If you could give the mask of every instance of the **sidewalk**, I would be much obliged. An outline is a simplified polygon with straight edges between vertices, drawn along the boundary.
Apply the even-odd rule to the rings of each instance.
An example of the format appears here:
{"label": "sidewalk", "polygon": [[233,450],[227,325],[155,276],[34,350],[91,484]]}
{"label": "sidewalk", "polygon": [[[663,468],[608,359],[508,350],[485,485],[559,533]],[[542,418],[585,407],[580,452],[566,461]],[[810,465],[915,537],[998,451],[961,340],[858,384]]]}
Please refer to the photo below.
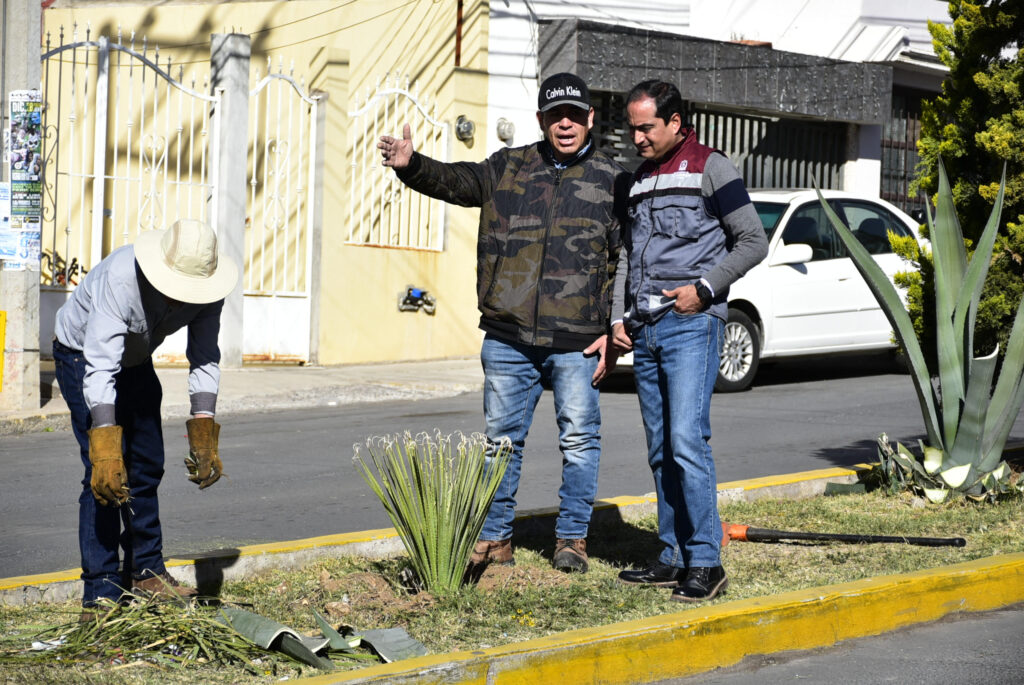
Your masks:
{"label": "sidewalk", "polygon": [[[247,365],[239,369],[223,369],[217,407],[218,413],[251,412],[349,404],[359,402],[373,402],[447,397],[483,389],[483,374],[478,357],[427,361],[335,366],[308,366],[276,364]],[[57,386],[51,362],[42,362],[41,383],[41,408],[0,413],[0,435],[47,430],[62,430],[70,427],[68,410]],[[188,369],[181,366],[157,367],[163,391],[163,414],[165,419],[186,417],[189,409],[187,383]]]}

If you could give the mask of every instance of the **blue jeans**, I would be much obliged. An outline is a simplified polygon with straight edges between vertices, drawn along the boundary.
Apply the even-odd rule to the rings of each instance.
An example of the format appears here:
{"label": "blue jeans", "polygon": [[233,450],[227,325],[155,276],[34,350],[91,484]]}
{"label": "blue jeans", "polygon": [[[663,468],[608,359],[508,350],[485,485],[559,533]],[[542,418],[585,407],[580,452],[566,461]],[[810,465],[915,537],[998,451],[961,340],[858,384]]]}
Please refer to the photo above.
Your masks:
{"label": "blue jeans", "polygon": [[660,563],[676,567],[712,567],[720,565],[721,524],[717,508],[717,483],[710,445],[710,401],[719,366],[720,346],[724,325],[721,320],[707,313],[683,315],[670,311],[656,322],[634,330],[633,369],[648,445],[648,458],[654,479],[657,498],[659,537],[664,546],[659,558]]}
{"label": "blue jeans", "polygon": [[481,540],[503,540],[511,537],[517,493],[522,467],[523,448],[542,389],[542,381],[550,383],[552,389],[562,457],[562,482],[559,490],[560,504],[555,530],[557,538],[586,538],[597,488],[600,453],[600,426],[599,391],[590,384],[598,360],[596,356],[586,357],[580,351],[569,351],[518,344],[487,335],[482,345],[481,358],[485,378],[484,393],[484,410],[487,440],[493,449],[495,443],[505,437],[511,440],[513,450],[509,464],[490,508],[480,536]]}
{"label": "blue jeans", "polygon": [[[157,491],[164,472],[164,449],[160,413],[162,394],[161,387],[151,361],[136,367],[122,369],[115,378],[116,399],[115,408],[117,425],[123,427],[125,464],[131,495],[130,503],[117,507],[99,505],[91,490],[88,432],[93,422],[83,394],[85,360],[83,354],[54,341],[55,376],[70,411],[73,432],[79,444],[84,473],[79,500],[79,541],[83,583],[83,606],[93,605],[98,598],[105,597],[117,601],[134,578],[165,572]],[[123,570],[119,570],[119,547],[124,550]]]}

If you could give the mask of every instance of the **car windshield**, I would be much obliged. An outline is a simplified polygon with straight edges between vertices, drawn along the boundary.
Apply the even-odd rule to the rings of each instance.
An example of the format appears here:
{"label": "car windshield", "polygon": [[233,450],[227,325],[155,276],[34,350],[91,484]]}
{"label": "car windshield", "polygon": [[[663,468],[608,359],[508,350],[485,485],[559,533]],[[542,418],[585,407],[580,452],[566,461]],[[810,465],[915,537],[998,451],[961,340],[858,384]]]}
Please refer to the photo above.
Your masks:
{"label": "car windshield", "polygon": [[785,211],[788,206],[786,203],[755,201],[754,204],[756,210],[763,225],[768,239],[771,239],[772,235]]}

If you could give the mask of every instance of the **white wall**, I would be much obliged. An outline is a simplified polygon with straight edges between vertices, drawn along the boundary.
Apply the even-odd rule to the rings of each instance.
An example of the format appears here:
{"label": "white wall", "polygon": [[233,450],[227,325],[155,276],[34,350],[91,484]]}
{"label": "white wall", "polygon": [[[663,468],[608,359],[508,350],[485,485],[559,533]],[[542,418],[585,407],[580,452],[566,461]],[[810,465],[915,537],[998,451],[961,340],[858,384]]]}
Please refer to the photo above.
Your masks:
{"label": "white wall", "polygon": [[920,53],[932,53],[931,38],[927,30],[927,20],[949,23],[947,4],[937,0],[749,0],[693,0],[690,30],[693,35],[720,40],[754,40],[771,42],[774,49],[855,61],[883,61],[895,59],[901,51],[908,50]]}
{"label": "white wall", "polygon": [[513,122],[516,133],[510,145],[524,145],[539,139],[540,130],[536,120],[537,76],[537,19],[578,17],[622,25],[683,34],[688,32],[691,2],[678,0],[646,0],[642,3],[632,0],[491,0],[490,11],[488,68],[489,73],[488,116],[486,127],[486,152],[490,154],[505,145],[496,135],[497,120],[501,117]]}
{"label": "white wall", "polygon": [[877,197],[880,193],[881,178],[881,162],[880,158],[882,129],[881,125],[850,125],[847,154],[848,159],[843,168],[843,183],[842,190],[867,196]]}

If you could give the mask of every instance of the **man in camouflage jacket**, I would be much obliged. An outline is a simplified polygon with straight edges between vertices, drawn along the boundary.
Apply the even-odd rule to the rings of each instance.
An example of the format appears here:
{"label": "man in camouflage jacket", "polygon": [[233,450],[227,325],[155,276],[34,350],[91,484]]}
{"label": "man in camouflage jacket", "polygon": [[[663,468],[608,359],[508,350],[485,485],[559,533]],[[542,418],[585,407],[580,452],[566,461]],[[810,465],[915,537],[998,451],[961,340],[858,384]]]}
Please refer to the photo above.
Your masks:
{"label": "man in camouflage jacket", "polygon": [[590,134],[594,115],[585,83],[573,74],[563,73],[546,78],[539,91],[537,116],[545,139],[531,145],[500,150],[481,163],[442,163],[413,151],[409,125],[404,126],[402,139],[384,135],[378,145],[386,166],[393,167],[401,180],[414,190],[456,205],[481,207],[476,261],[480,327],[485,333],[481,356],[485,376],[484,409],[487,438],[492,450],[504,437],[512,441],[512,458],[493,502],[471,561],[471,572],[478,573],[489,563],[514,564],[511,540],[524,443],[544,382],[553,389],[563,469],[553,565],[565,571],[587,571],[586,537],[596,494],[600,448],[599,395],[594,383],[615,360],[607,341],[612,283],[621,245],[620,225],[629,176],[620,166],[598,150]]}

